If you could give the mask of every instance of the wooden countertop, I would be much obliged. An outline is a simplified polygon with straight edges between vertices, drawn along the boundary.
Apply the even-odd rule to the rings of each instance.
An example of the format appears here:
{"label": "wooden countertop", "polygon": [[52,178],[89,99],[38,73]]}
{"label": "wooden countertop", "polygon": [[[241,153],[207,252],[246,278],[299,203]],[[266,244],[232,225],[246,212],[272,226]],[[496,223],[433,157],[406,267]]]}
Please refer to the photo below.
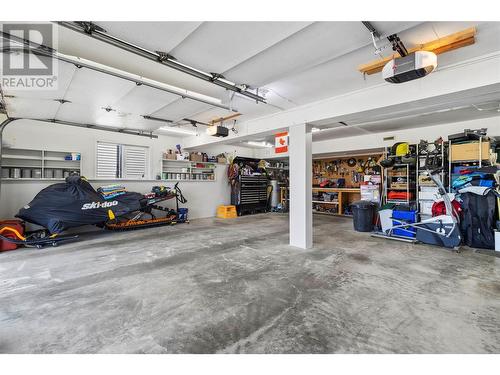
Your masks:
{"label": "wooden countertop", "polygon": [[[335,192],[345,192],[349,193],[350,192],[355,193],[359,193],[360,192],[360,188],[326,188],[316,187],[312,187],[312,190],[316,191]],[[290,188],[288,187],[281,187],[281,189],[285,189],[287,190]]]}
{"label": "wooden countertop", "polygon": [[312,190],[315,191],[334,192],[354,192],[352,193],[360,192],[360,188],[329,188],[313,187]]}

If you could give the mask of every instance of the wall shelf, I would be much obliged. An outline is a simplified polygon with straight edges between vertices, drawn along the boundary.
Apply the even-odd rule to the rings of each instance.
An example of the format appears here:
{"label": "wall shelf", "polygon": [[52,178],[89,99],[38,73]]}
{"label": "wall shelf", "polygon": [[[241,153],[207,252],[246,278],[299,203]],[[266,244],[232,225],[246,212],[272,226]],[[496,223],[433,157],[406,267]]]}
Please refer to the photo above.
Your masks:
{"label": "wall shelf", "polygon": [[[65,177],[70,174],[81,174],[81,160],[66,160],[67,156],[75,152],[44,150],[6,148],[5,152],[2,156],[2,176],[8,175],[8,177],[3,177],[3,181],[63,181]],[[39,175],[39,177],[33,177],[34,174]],[[30,177],[22,177],[23,174]],[[58,177],[52,177],[55,173]]]}
{"label": "wall shelf", "polygon": [[[162,181],[190,181],[194,182],[203,181],[215,181],[216,179],[215,170],[217,166],[218,162],[207,162],[184,160],[175,160],[162,158],[162,169],[161,173]],[[205,167],[198,167],[199,164],[205,165]]]}

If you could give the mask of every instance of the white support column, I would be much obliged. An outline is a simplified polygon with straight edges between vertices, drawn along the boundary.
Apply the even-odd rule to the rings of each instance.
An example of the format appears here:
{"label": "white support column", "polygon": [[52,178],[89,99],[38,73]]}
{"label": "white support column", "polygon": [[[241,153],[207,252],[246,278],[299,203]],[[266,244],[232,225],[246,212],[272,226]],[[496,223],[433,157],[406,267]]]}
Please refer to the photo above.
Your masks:
{"label": "white support column", "polygon": [[289,144],[290,186],[290,210],[289,214],[290,226],[290,245],[305,249],[311,248],[313,241],[312,212],[312,135],[310,127],[306,124],[300,124],[289,127]]}

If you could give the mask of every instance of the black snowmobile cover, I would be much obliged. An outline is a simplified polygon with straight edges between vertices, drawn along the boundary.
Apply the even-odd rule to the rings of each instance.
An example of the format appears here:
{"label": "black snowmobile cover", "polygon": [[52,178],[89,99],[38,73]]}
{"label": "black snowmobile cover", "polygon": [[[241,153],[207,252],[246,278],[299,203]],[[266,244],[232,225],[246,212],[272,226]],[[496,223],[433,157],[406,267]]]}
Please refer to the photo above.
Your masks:
{"label": "black snowmobile cover", "polygon": [[79,176],[70,176],[62,183],[52,185],[40,191],[30,203],[22,208],[15,217],[44,227],[52,234],[58,234],[70,228],[86,225],[102,224],[110,219],[109,210],[117,217],[140,209],[141,205],[142,194],[131,192],[105,201],[100,194],[96,192],[89,182]]}

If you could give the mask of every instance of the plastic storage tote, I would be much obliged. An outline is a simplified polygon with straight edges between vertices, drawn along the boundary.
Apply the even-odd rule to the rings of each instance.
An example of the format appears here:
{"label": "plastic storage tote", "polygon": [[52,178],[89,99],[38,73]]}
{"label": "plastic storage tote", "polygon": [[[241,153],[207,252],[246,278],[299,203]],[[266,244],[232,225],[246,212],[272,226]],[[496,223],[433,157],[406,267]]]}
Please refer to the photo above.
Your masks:
{"label": "plastic storage tote", "polygon": [[[393,210],[393,216],[392,214],[393,220],[393,225],[401,225],[405,223],[416,223],[416,211],[412,210],[409,211]],[[415,238],[416,233],[416,229],[413,227],[406,228],[398,228],[393,230],[392,232],[394,235],[406,237]]]}

